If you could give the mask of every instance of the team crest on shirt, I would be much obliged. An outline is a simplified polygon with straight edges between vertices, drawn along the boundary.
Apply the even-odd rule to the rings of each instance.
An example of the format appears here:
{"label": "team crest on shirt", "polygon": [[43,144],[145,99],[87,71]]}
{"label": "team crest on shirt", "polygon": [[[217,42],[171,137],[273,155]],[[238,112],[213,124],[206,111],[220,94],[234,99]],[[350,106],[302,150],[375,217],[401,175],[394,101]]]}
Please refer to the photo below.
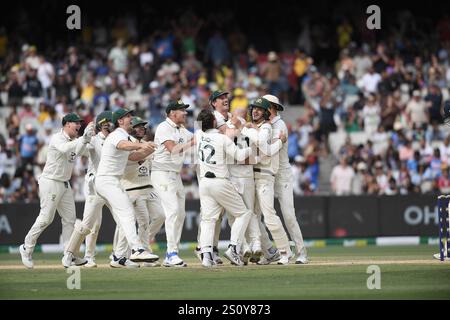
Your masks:
{"label": "team crest on shirt", "polygon": [[71,152],[69,156],[69,162],[74,162],[76,157],[76,153],[72,152]]}
{"label": "team crest on shirt", "polygon": [[178,143],[184,143],[184,139],[183,138],[179,138]]}
{"label": "team crest on shirt", "polygon": [[138,170],[140,175],[148,175],[148,170],[146,166],[140,166]]}

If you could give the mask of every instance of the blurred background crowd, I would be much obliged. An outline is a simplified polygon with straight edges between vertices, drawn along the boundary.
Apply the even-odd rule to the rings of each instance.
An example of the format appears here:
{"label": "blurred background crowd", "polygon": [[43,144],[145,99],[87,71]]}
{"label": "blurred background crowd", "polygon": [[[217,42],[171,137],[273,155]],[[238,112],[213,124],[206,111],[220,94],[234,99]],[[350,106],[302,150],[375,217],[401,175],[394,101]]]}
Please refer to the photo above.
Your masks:
{"label": "blurred background crowd", "polygon": [[[44,1],[25,11],[18,4],[0,24],[0,202],[36,201],[38,197],[37,179],[45,163],[47,145],[51,135],[61,129],[62,115],[76,111],[88,124],[100,111],[128,107],[147,120],[151,131],[165,118],[164,109],[170,100],[180,99],[189,104],[188,129],[193,130],[194,119],[202,108],[208,108],[209,93],[217,89],[229,91],[231,112],[245,117],[249,103],[257,97],[268,93],[278,96],[286,107],[282,115],[289,127],[289,156],[294,174],[294,190],[297,195],[332,194],[342,195],[357,194],[387,195],[436,192],[450,193],[450,131],[443,122],[442,112],[444,104],[449,104],[450,72],[450,20],[444,3],[427,8],[382,7],[382,30],[369,30],[366,26],[368,4],[343,1],[339,4],[321,0],[313,5],[284,0],[282,5],[274,7],[262,3],[250,10],[242,8],[240,2],[232,1],[226,6],[200,1],[195,4],[156,4],[139,2],[97,9],[82,1],[82,30],[74,31],[65,30],[65,2]],[[82,157],[77,162],[72,181],[77,200],[83,201],[83,180],[88,161]],[[195,173],[187,163],[182,174],[188,198],[199,198]],[[41,11],[56,18],[42,20]]]}

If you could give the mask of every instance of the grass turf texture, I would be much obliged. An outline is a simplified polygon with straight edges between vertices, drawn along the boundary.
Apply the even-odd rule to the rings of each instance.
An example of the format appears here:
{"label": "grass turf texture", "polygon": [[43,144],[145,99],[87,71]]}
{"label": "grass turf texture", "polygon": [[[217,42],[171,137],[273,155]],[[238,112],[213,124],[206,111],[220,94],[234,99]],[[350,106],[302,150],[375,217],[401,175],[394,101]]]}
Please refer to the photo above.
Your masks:
{"label": "grass turf texture", "polygon": [[[225,258],[224,265],[211,269],[204,269],[191,251],[184,251],[179,254],[188,264],[188,268],[169,268],[163,267],[131,269],[113,269],[108,266],[108,253],[101,254],[96,258],[100,268],[92,269],[81,268],[81,290],[67,290],[66,281],[70,275],[60,264],[61,254],[34,254],[35,270],[27,270],[22,266],[19,254],[0,254],[0,299],[116,299],[201,300],[254,299],[258,300],[273,299],[450,299],[450,262],[442,262],[431,259],[436,250],[434,246],[423,245],[418,246],[386,247],[345,247],[331,246],[324,248],[312,248],[308,250],[311,261],[309,265],[301,265],[277,266],[279,265],[237,267],[231,266]],[[381,268],[381,290],[371,290],[367,289],[368,266],[375,264]],[[162,257],[163,252],[155,252]]]}

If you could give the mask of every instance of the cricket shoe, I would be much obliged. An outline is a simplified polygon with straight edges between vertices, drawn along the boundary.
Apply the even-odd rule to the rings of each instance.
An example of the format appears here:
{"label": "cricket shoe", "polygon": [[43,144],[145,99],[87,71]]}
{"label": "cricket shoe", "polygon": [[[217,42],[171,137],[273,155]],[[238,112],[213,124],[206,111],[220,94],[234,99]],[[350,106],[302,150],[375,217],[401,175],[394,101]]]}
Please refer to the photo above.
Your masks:
{"label": "cricket shoe", "polygon": [[250,262],[254,263],[258,263],[260,260],[263,254],[262,250],[260,245],[254,245],[252,248],[252,254],[251,252]]}
{"label": "cricket shoe", "polygon": [[145,249],[142,248],[137,250],[132,250],[132,253],[129,260],[133,261],[134,262],[154,262],[158,260],[159,258],[160,257],[156,255],[145,250]]}
{"label": "cricket shoe", "polygon": [[78,257],[76,257],[70,252],[66,252],[63,257],[61,261],[62,261],[62,265],[66,268],[68,268],[72,266],[82,266],[86,264],[87,264],[88,261],[86,259]]}
{"label": "cricket shoe", "polygon": [[119,258],[113,255],[113,259],[110,262],[110,266],[113,268],[131,268],[129,269],[135,268],[139,268],[140,266],[139,264],[130,260],[125,257]]}
{"label": "cricket shoe", "polygon": [[195,254],[197,258],[198,258],[201,263],[202,261],[202,256],[201,249],[200,247],[196,247],[194,251]]}
{"label": "cricket shoe", "polygon": [[208,268],[216,266],[216,264],[213,259],[213,256],[211,252],[204,252],[206,253],[202,253],[202,266]]}
{"label": "cricket shoe", "polygon": [[93,257],[86,257],[84,258],[88,261],[87,262],[84,266],[86,268],[96,268],[97,266],[96,261],[95,263],[95,258]]}
{"label": "cricket shoe", "polygon": [[267,265],[273,262],[277,262],[281,257],[280,253],[278,249],[274,249],[273,253],[268,252],[267,255],[268,256],[262,256],[258,262],[256,263],[259,265]]}
{"label": "cricket shoe", "polygon": [[[440,260],[440,253],[435,253],[437,254],[433,254],[433,258],[439,260]],[[450,261],[450,258],[444,255],[444,261]]]}
{"label": "cricket shoe", "polygon": [[297,258],[297,260],[295,260],[295,264],[308,264],[309,262],[308,255],[306,254],[306,250],[302,250]]}
{"label": "cricket shoe", "polygon": [[163,264],[165,267],[186,267],[187,265],[178,255],[178,253],[174,251],[174,252],[167,253],[165,258]]}
{"label": "cricket shoe", "polygon": [[244,265],[248,265],[249,259],[251,258],[252,254],[252,253],[249,249],[245,250],[242,256],[242,260],[244,264]]}
{"label": "cricket shoe", "polygon": [[289,260],[293,255],[292,256],[292,252],[290,249],[285,251],[280,251],[280,258],[277,262],[278,265],[287,265],[289,264]]}
{"label": "cricket shoe", "polygon": [[243,266],[244,264],[239,255],[236,251],[236,246],[234,245],[229,245],[228,249],[225,251],[224,255],[231,263],[232,264],[238,266]]}
{"label": "cricket shoe", "polygon": [[213,248],[213,259],[216,264],[219,265],[223,264],[223,262],[219,255],[219,252],[217,247],[215,245]]}
{"label": "cricket shoe", "polygon": [[32,258],[32,251],[25,248],[24,244],[22,244],[21,246],[20,244],[19,250],[21,257],[22,262],[26,268],[31,269],[33,269],[34,265]]}

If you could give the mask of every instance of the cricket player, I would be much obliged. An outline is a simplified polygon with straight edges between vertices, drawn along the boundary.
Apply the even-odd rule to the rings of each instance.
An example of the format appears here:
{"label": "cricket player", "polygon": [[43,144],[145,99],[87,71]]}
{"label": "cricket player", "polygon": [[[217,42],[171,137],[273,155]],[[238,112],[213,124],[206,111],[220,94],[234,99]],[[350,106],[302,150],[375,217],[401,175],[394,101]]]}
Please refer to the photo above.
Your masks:
{"label": "cricket player", "polygon": [[[261,245],[261,236],[258,217],[254,212],[255,194],[255,186],[253,170],[253,163],[249,163],[249,157],[246,161],[236,162],[235,159],[230,159],[229,164],[230,178],[237,191],[241,196],[246,206],[252,213],[246,234],[251,246],[251,249],[245,238],[241,249],[239,247],[239,251],[242,255],[244,264],[247,264],[250,256],[257,262],[262,254]],[[246,122],[245,119],[239,117],[239,127],[235,126],[231,121],[232,116],[229,112],[229,107],[228,92],[214,91],[210,98],[217,124],[217,129],[224,133],[232,139],[238,148],[242,148],[251,147],[250,138],[241,133],[241,129]],[[221,219],[217,222],[215,238],[215,245],[217,246],[219,240]],[[229,224],[232,225],[234,220],[234,216],[229,216]]]}
{"label": "cricket player", "polygon": [[[271,105],[269,101],[261,97],[250,104],[250,111],[252,116],[252,120],[258,129],[257,134],[258,158],[258,162],[253,168],[255,176],[256,192],[256,210],[261,212],[264,218],[264,222],[269,230],[280,253],[280,258],[277,263],[284,265],[289,264],[289,259],[291,255],[288,238],[280,219],[276,214],[274,207],[274,190],[275,174],[277,173],[279,165],[279,152],[286,141],[286,135],[280,133],[279,139],[272,144],[270,144],[274,137],[269,119],[270,117],[270,109]],[[267,242],[265,245],[264,237],[261,237],[263,247],[268,247]],[[254,134],[256,129],[249,130]]]}
{"label": "cricket player", "polygon": [[[303,237],[295,213],[293,194],[293,177],[288,155],[288,142],[285,142],[279,153],[279,169],[275,177],[275,195],[278,199],[285,224],[288,232],[291,238],[294,242],[296,246],[297,255],[296,264],[307,264],[308,262],[307,252],[304,244]],[[281,131],[287,136],[288,134],[288,130],[285,123],[278,114],[278,110],[283,112],[284,108],[277,97],[272,95],[266,95],[262,97],[266,99],[271,103],[270,114],[270,120],[275,135]]]}
{"label": "cricket player", "polygon": [[88,168],[85,177],[84,194],[85,192],[85,203],[83,215],[83,219],[81,223],[76,223],[64,256],[62,260],[63,267],[69,267],[73,257],[78,255],[80,247],[86,236],[86,241],[85,258],[88,262],[83,266],[90,268],[97,267],[95,260],[95,248],[102,217],[102,208],[106,203],[105,199],[96,194],[94,182],[100,160],[102,147],[106,138],[112,130],[112,111],[105,111],[96,116],[96,128],[98,132],[87,145],[84,155],[89,158]]}
{"label": "cricket player", "polygon": [[[51,137],[48,149],[47,160],[42,173],[38,180],[40,201],[40,212],[35,222],[29,231],[25,238],[24,244],[20,245],[19,249],[24,266],[30,269],[34,267],[32,256],[33,251],[37,241],[42,232],[52,223],[57,209],[62,221],[62,237],[65,250],[73,231],[76,218],[75,204],[71,187],[69,182],[77,156],[81,155],[95,133],[93,124],[89,123],[84,132],[82,137],[76,138],[81,127],[81,119],[77,114],[71,113],[64,116],[62,120],[62,130]],[[74,256],[70,265],[82,265],[86,263],[86,260]]]}
{"label": "cricket player", "polygon": [[206,267],[210,267],[216,264],[213,258],[213,246],[216,224],[217,221],[224,210],[230,215],[234,217],[234,222],[231,227],[231,234],[230,243],[227,250],[223,255],[233,264],[239,266],[244,264],[237,250],[237,246],[242,243],[252,212],[247,209],[242,198],[236,190],[230,179],[230,173],[228,168],[229,158],[230,157],[239,161],[243,161],[251,155],[251,148],[238,148],[230,138],[220,132],[216,127],[216,122],[214,114],[208,110],[202,110],[199,115],[197,121],[201,122],[202,128],[202,132],[196,137],[199,162],[199,171],[200,178],[199,185],[200,199],[202,211],[201,220],[201,224],[200,243],[202,255],[202,265]]}
{"label": "cricket player", "polygon": [[[156,192],[151,183],[150,170],[151,163],[148,157],[140,161],[128,161],[121,183],[128,195],[134,207],[138,229],[138,235],[145,249],[151,252],[150,240],[154,238],[161,228],[164,223],[165,219],[164,211],[161,205],[160,200]],[[133,117],[131,123],[132,127],[131,138],[132,141],[142,143],[146,133],[146,124],[148,123],[139,117]],[[119,255],[125,254],[128,250],[128,245],[124,236],[120,229],[116,228],[114,251],[115,256],[119,251]],[[144,267],[150,267],[161,266],[157,260],[156,262],[145,262],[140,265]]]}
{"label": "cricket player", "polygon": [[189,105],[180,100],[176,101],[171,101],[166,108],[166,120],[159,124],[156,130],[154,140],[157,146],[152,163],[151,181],[161,200],[161,204],[164,210],[165,216],[165,228],[167,240],[167,251],[163,265],[167,267],[185,267],[186,263],[178,256],[178,249],[186,213],[185,212],[185,193],[181,178],[180,173],[185,157],[186,152],[195,144],[195,139],[192,133],[187,130],[184,126],[187,114],[186,109]]}
{"label": "cricket player", "polygon": [[129,259],[125,257],[116,256],[114,260],[124,267],[139,262],[154,262],[160,258],[145,249],[136,232],[134,208],[127,194],[120,183],[122,177],[128,160],[135,161],[141,161],[154,152],[154,145],[148,142],[132,142],[130,137],[131,129],[132,111],[127,109],[121,108],[113,113],[113,122],[116,128],[105,140],[102,150],[95,183],[96,192],[109,203],[117,223],[124,233],[131,251],[131,255]]}

